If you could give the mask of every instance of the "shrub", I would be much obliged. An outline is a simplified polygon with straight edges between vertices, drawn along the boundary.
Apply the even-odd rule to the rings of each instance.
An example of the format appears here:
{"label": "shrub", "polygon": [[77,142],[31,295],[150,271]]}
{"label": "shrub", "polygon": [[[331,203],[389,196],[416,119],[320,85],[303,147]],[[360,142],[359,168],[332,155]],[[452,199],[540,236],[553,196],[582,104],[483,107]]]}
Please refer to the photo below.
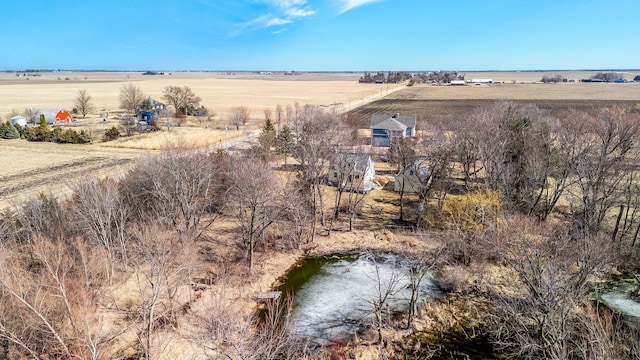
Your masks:
{"label": "shrub", "polygon": [[7,122],[7,125],[2,137],[6,139],[19,139],[20,137],[20,133],[12,123]]}
{"label": "shrub", "polygon": [[78,132],[72,129],[65,129],[57,127],[51,130],[43,119],[38,126],[25,128],[23,135],[29,141],[51,142],[62,143],[83,144],[91,141],[90,135],[85,129]]}
{"label": "shrub", "polygon": [[0,138],[5,139],[18,139],[22,136],[23,128],[19,125],[14,125],[12,124],[8,121],[7,121],[3,123],[0,123]]}
{"label": "shrub", "polygon": [[25,138],[29,141],[42,141],[40,142],[52,141],[52,132],[49,128],[43,116],[42,118],[41,116],[40,125],[28,128],[25,132]]}
{"label": "shrub", "polygon": [[103,141],[109,141],[117,139],[121,136],[121,134],[117,127],[113,126],[109,129],[105,130],[103,137]]}
{"label": "shrub", "polygon": [[79,132],[72,129],[68,129],[64,130],[60,128],[56,128],[53,133],[57,135],[56,136],[54,141],[58,143],[83,144],[91,141],[90,137],[88,133],[84,129]]}
{"label": "shrub", "polygon": [[426,214],[420,222],[426,226],[443,228],[450,227],[455,227],[465,234],[470,236],[478,230],[495,221],[498,212],[501,207],[500,198],[498,193],[492,190],[477,190],[458,196],[451,195],[446,197],[440,208]]}

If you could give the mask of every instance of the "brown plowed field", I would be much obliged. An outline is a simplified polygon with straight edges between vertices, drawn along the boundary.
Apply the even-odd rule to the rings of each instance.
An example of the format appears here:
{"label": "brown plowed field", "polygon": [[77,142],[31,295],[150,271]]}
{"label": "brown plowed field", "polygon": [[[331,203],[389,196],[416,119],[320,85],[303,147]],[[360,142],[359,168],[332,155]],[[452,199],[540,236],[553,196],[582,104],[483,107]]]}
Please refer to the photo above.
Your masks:
{"label": "brown plowed field", "polygon": [[0,163],[2,167],[0,171],[0,208],[14,204],[42,192],[60,195],[68,193],[77,181],[84,176],[105,176],[116,177],[124,173],[133,160],[147,153],[139,150],[119,149],[112,149],[89,145],[62,145],[51,143],[44,143],[28,142],[24,140],[5,140],[0,142]]}
{"label": "brown plowed field", "polygon": [[[435,123],[445,124],[451,120],[471,116],[478,108],[490,106],[494,103],[503,99],[525,104],[534,104],[543,109],[547,109],[553,114],[561,116],[562,112],[569,109],[586,110],[604,106],[621,105],[640,111],[640,84],[618,84],[621,86],[615,89],[616,84],[573,84],[569,86],[563,84],[553,85],[531,84],[517,85],[486,85],[478,87],[466,86],[462,88],[431,86],[423,86],[406,88],[390,95],[350,111],[348,115],[358,117],[361,128],[368,128],[372,114],[388,114],[399,113],[407,115],[416,115],[418,120],[417,129],[425,129]],[[556,86],[553,90],[564,89],[570,91],[558,98],[552,98],[560,93],[545,91]],[[590,86],[601,87],[601,94],[593,94]]]}

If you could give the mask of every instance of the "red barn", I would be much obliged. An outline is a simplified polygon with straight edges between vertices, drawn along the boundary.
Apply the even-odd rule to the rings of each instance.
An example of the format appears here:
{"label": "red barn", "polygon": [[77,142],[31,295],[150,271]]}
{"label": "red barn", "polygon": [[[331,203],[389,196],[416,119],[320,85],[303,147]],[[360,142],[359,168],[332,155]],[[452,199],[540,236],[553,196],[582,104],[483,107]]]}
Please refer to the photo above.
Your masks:
{"label": "red barn", "polygon": [[68,111],[64,110],[59,110],[56,114],[55,119],[53,125],[57,125],[61,124],[72,123],[73,119],[71,115]]}

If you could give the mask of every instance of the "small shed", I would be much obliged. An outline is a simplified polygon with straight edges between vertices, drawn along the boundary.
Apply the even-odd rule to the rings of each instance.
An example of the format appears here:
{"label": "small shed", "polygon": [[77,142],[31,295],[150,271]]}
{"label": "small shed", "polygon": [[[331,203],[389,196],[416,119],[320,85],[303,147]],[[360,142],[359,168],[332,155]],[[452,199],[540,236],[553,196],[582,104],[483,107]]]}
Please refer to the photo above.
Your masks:
{"label": "small shed", "polygon": [[431,181],[431,172],[422,161],[416,160],[415,162],[407,166],[398,174],[396,176],[394,183],[394,191],[408,193],[419,193],[424,187],[429,185]]}
{"label": "small shed", "polygon": [[11,120],[10,119],[12,125],[18,125],[22,127],[25,127],[27,124],[27,118],[23,116],[19,115],[12,117]]}

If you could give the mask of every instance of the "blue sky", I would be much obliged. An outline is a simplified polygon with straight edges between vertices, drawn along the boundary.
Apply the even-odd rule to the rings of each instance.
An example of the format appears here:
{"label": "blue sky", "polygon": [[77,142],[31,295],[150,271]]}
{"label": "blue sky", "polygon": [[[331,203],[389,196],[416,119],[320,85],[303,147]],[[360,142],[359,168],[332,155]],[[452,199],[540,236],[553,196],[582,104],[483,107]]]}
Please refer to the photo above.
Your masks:
{"label": "blue sky", "polygon": [[364,71],[413,70],[526,70],[585,69],[640,69],[640,0],[136,0],[1,0],[0,5],[0,69],[9,70],[31,69],[174,70]]}

